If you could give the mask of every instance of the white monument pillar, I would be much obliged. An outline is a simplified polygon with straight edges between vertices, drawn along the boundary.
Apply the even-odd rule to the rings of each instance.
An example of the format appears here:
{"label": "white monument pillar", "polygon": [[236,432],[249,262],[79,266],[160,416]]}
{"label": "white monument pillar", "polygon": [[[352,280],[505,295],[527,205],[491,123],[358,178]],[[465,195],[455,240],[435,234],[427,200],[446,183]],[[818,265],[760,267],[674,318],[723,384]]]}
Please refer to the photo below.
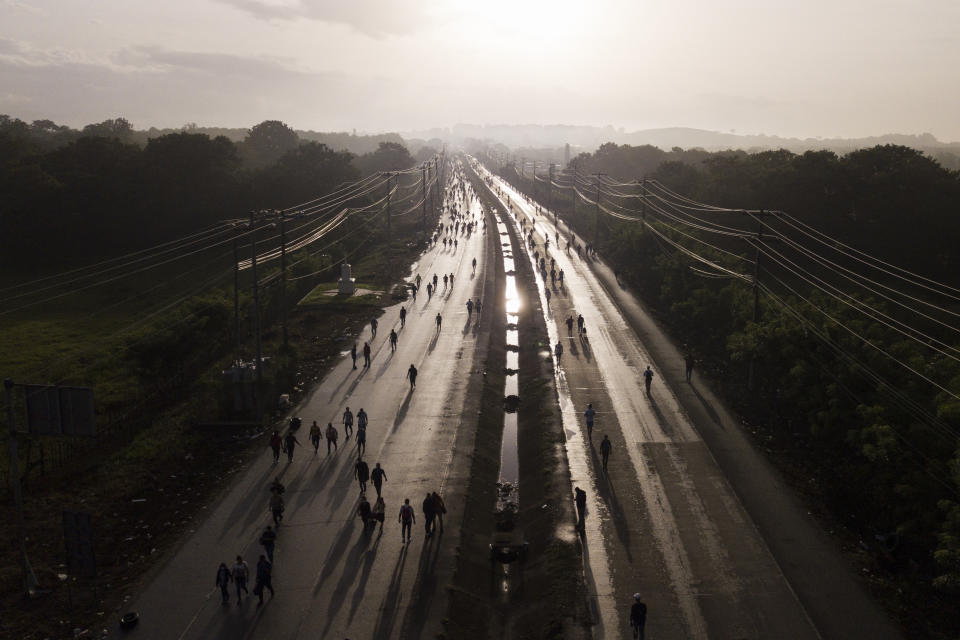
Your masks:
{"label": "white monument pillar", "polygon": [[344,295],[353,295],[355,291],[355,279],[351,277],[351,265],[345,262],[341,266],[341,276],[338,285],[339,294]]}

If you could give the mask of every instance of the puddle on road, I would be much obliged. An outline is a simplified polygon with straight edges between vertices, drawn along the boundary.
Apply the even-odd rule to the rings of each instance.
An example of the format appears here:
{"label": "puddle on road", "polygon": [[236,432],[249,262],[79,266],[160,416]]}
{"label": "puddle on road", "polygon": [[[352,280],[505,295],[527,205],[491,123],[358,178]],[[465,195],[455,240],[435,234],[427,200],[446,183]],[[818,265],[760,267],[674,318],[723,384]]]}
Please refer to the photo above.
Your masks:
{"label": "puddle on road", "polygon": [[[518,420],[516,406],[519,401],[519,383],[517,370],[519,366],[519,333],[516,327],[519,317],[520,299],[516,281],[515,268],[510,241],[504,241],[503,264],[506,275],[505,297],[506,317],[509,328],[506,331],[506,367],[508,374],[505,379],[504,400],[505,408],[501,452],[500,483],[500,504],[510,503],[515,506],[519,504],[519,467],[517,438]],[[496,223],[500,236],[508,236],[506,226],[498,214]]]}

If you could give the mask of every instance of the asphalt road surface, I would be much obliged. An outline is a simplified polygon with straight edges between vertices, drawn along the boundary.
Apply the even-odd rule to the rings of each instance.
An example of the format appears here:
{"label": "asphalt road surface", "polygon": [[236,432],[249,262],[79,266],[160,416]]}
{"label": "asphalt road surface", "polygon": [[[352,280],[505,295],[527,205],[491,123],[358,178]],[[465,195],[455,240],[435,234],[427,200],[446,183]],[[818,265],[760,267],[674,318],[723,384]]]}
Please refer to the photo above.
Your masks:
{"label": "asphalt road surface", "polygon": [[[587,524],[584,539],[584,571],[596,610],[594,637],[625,638],[632,595],[638,591],[648,606],[647,638],[896,638],[897,630],[864,591],[837,550],[789,493],[773,469],[755,452],[732,417],[698,379],[686,383],[682,357],[600,262],[578,258],[575,250],[565,251],[570,229],[540,212],[504,181],[482,172],[513,206],[515,225],[524,220],[524,238],[533,226],[535,247],[527,244],[527,253],[544,255],[547,238],[546,277],[537,276],[551,342],[564,345],[556,377],[567,437],[572,481],[588,492]],[[588,402],[598,411],[591,439],[587,436],[583,414]],[[602,469],[600,443],[606,434],[613,443],[607,472]],[[566,318],[584,316],[586,332],[568,331]],[[564,274],[563,284],[550,282],[550,258]],[[649,364],[654,374],[650,395],[645,392],[642,373]]]}
{"label": "asphalt road surface", "polygon": [[[371,367],[364,369],[362,352],[355,371],[346,353],[294,413],[303,419],[292,464],[282,455],[278,465],[266,448],[209,510],[209,514],[128,606],[142,617],[132,636],[142,639],[353,638],[432,638],[441,630],[462,512],[460,505],[469,466],[457,456],[469,456],[476,419],[461,421],[465,393],[480,364],[486,339],[476,313],[468,320],[466,299],[484,296],[488,235],[480,228],[470,236],[458,234],[458,249],[446,248],[439,242],[412,267],[409,280],[418,272],[424,279],[416,300],[387,308],[372,339],[369,325],[358,339],[358,351],[369,340],[373,351]],[[278,529],[273,578],[276,595],[259,608],[256,597],[245,597],[239,606],[232,586],[230,603],[223,605],[213,581],[220,561],[230,566],[238,553],[250,564],[252,592],[261,531],[272,521],[268,512],[269,484],[277,475],[285,485],[286,513]],[[366,459],[372,469],[378,461],[388,474],[383,489],[387,520],[382,532],[364,533],[356,511],[360,491],[353,474],[357,454],[355,438],[345,440],[341,417],[347,405],[355,415],[362,407],[369,416]],[[444,496],[448,511],[443,535],[425,538],[420,502],[432,490]],[[325,441],[316,456],[309,441],[309,426],[314,419],[323,427],[330,421],[339,429],[339,450],[329,455]],[[409,497],[418,517],[411,544],[402,544],[398,515],[403,499]],[[439,292],[428,298],[425,285],[435,272],[439,277]],[[420,372],[412,392],[406,375],[411,362]],[[399,332],[397,352],[388,344],[391,327]],[[399,307],[407,306],[406,326],[400,328]],[[454,286],[443,286],[443,274],[455,274]],[[377,496],[371,482],[366,493],[372,504]],[[470,215],[480,221],[476,200]],[[436,314],[442,314],[442,328],[437,331]],[[470,263],[474,257],[478,262],[475,274]]]}

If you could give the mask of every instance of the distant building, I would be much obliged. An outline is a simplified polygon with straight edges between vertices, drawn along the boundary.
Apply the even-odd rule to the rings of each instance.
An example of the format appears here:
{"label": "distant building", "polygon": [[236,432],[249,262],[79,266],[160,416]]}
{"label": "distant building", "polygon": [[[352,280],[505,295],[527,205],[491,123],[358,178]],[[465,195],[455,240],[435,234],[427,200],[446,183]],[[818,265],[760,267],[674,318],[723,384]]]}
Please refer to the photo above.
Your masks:
{"label": "distant building", "polygon": [[565,169],[568,167],[570,159],[570,144],[566,142],[565,146],[564,157],[563,168]]}

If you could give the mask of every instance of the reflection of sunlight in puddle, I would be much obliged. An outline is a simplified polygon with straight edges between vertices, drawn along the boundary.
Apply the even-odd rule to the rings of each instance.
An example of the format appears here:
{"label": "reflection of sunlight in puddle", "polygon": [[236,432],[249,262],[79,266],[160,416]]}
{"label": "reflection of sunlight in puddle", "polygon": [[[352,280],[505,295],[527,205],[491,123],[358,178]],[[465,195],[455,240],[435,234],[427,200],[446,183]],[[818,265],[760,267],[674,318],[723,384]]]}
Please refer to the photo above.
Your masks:
{"label": "reflection of sunlight in puddle", "polygon": [[509,351],[506,354],[506,368],[509,370],[518,370],[519,352]]}
{"label": "reflection of sunlight in puddle", "polygon": [[506,330],[506,344],[508,345],[519,346],[519,332],[516,330]]}
{"label": "reflection of sunlight in puddle", "polygon": [[[517,413],[506,413],[504,419],[503,442],[501,460],[500,478],[501,482],[508,482],[517,485],[519,477],[518,468],[517,435]],[[509,376],[508,381],[512,378],[516,381],[516,376]]]}

